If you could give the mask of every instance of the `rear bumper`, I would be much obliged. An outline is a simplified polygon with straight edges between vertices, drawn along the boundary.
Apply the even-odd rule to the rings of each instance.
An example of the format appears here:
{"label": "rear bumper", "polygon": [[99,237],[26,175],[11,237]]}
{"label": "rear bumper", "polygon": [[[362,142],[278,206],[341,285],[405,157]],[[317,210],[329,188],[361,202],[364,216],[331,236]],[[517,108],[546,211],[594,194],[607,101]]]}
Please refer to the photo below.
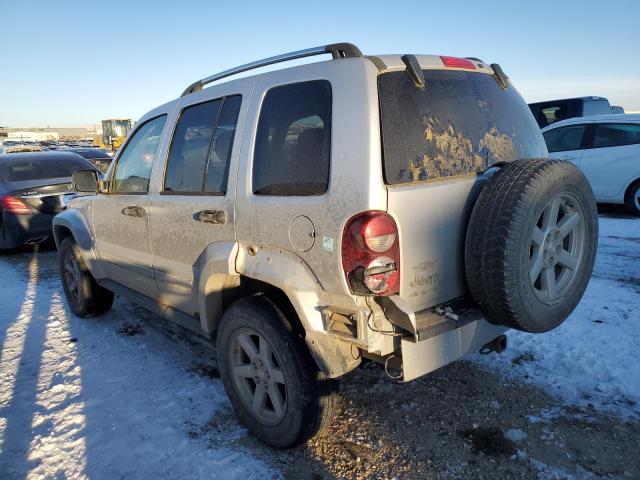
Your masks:
{"label": "rear bumper", "polygon": [[55,215],[51,214],[17,215],[5,214],[2,223],[0,223],[0,249],[9,249],[19,247],[28,243],[40,243],[52,239],[52,221]]}
{"label": "rear bumper", "polygon": [[418,342],[415,337],[406,337],[401,340],[401,345],[403,381],[409,381],[431,372],[439,368],[459,359],[468,353],[476,352],[483,346],[505,332],[508,328],[491,324],[482,318]]}
{"label": "rear bumper", "polygon": [[389,321],[409,333],[400,340],[400,347],[396,351],[396,355],[400,354],[402,361],[403,381],[409,381],[433,371],[464,356],[468,353],[476,352],[487,343],[503,334],[509,328],[488,323],[483,313],[468,297],[462,297],[447,303],[415,312],[399,296],[392,296],[381,300],[386,315]]}

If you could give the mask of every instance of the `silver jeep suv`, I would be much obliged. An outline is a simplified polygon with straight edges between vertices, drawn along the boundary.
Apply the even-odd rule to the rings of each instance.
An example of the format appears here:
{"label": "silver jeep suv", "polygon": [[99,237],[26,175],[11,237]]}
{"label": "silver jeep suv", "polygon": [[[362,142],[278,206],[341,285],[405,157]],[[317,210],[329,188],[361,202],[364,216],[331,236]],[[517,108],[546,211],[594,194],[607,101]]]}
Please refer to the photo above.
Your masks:
{"label": "silver jeep suv", "polygon": [[[179,98],[144,114],[101,181],[93,170],[76,172],[73,185],[78,194],[53,222],[63,286],[71,311],[84,318],[110,309],[114,293],[126,296],[150,310],[216,342],[220,375],[239,418],[256,436],[273,447],[288,447],[306,440],[327,424],[336,405],[335,379],[356,368],[364,358],[383,363],[388,374],[407,382],[475,351],[501,351],[506,345],[504,333],[508,328],[545,333],[564,321],[579,301],[588,283],[595,257],[598,225],[594,198],[587,181],[571,163],[545,160],[547,151],[534,117],[501,68],[473,58],[425,55],[365,56],[352,44],[334,44],[270,58],[223,72],[191,84]],[[327,53],[332,59],[219,83],[222,79],[257,67]]]}

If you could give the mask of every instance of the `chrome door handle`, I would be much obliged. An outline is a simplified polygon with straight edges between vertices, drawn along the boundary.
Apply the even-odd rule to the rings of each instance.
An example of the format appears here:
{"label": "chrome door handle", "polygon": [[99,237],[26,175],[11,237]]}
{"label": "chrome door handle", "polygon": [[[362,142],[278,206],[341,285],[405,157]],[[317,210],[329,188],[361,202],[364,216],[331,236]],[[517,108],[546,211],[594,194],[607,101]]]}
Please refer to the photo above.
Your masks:
{"label": "chrome door handle", "polygon": [[196,214],[196,219],[201,222],[207,223],[218,224],[222,224],[226,223],[226,212],[222,210],[202,210]]}
{"label": "chrome door handle", "polygon": [[121,214],[133,217],[141,218],[143,217],[145,212],[144,208],[136,206],[127,206],[121,210]]}

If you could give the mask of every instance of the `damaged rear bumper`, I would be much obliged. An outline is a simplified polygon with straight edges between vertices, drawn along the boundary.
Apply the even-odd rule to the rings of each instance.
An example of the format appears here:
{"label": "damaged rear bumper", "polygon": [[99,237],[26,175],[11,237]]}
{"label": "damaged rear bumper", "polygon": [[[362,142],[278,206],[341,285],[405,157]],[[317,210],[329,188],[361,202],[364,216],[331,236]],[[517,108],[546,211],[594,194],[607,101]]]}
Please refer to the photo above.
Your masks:
{"label": "damaged rear bumper", "polygon": [[505,326],[492,325],[482,318],[465,324],[461,326],[429,338],[420,341],[415,338],[408,337],[401,339],[401,346],[403,381],[409,381],[431,372],[447,364],[459,359],[468,353],[477,352],[486,344],[508,330]]}
{"label": "damaged rear bumper", "polygon": [[481,310],[467,299],[461,299],[436,307],[414,312],[398,297],[388,297],[380,303],[388,320],[409,333],[401,338],[400,346],[395,355],[401,354],[403,381],[409,381],[431,372],[441,367],[459,359],[468,353],[477,352],[484,346],[504,333],[508,328],[487,322]]}

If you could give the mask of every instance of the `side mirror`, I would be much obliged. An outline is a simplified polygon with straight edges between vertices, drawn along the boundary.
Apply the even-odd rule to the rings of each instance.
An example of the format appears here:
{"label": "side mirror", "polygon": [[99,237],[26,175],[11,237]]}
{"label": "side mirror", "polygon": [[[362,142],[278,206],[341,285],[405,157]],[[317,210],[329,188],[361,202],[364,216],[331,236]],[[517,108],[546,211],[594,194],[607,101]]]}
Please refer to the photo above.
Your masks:
{"label": "side mirror", "polygon": [[79,170],[73,173],[72,178],[71,190],[80,193],[98,193],[100,190],[100,181],[97,170]]}

